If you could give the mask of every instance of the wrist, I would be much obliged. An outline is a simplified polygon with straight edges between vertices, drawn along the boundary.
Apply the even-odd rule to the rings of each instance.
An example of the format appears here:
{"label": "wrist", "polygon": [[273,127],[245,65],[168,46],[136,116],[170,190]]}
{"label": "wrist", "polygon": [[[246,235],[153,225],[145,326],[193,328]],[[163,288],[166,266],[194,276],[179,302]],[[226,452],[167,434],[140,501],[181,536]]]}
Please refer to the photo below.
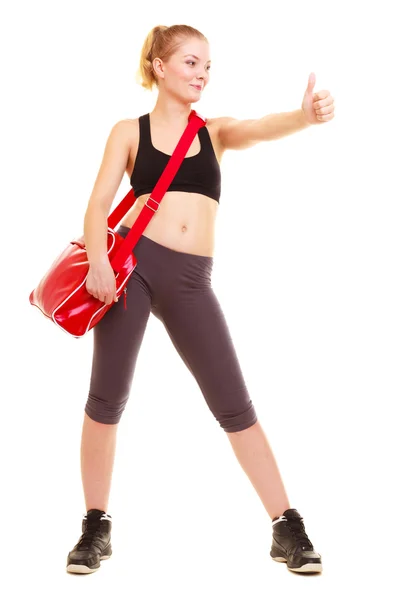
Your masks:
{"label": "wrist", "polygon": [[299,112],[299,116],[301,124],[301,125],[305,128],[310,126],[314,124],[312,123],[307,119],[305,111],[303,107],[302,106]]}

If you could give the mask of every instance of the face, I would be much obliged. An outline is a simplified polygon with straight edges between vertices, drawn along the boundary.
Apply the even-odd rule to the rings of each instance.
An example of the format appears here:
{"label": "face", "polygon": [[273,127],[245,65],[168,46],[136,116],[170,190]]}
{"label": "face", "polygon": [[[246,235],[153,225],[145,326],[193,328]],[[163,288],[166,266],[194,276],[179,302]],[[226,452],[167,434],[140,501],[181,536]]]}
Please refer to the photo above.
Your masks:
{"label": "face", "polygon": [[153,66],[157,74],[160,88],[183,100],[190,103],[200,100],[202,92],[209,81],[211,62],[209,52],[209,44],[202,40],[196,38],[192,38],[183,42],[172,56],[165,62],[156,58],[153,62]]}

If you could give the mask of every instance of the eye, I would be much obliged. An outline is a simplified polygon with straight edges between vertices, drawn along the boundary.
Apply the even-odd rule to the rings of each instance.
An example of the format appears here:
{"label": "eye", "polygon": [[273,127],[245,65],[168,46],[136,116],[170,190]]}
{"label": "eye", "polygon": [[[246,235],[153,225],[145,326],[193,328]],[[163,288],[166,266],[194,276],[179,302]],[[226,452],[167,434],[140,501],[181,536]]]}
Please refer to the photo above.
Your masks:
{"label": "eye", "polygon": [[[186,64],[193,64],[194,66],[195,62],[196,61],[186,61]],[[211,69],[211,65],[208,65],[207,68],[209,70]]]}

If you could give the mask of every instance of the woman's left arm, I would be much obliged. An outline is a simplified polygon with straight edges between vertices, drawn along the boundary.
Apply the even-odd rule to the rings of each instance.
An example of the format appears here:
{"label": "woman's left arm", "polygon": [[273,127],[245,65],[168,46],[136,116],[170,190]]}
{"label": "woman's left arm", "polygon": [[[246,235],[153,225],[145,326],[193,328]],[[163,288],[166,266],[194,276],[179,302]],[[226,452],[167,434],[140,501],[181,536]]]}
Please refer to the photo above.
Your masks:
{"label": "woman's left arm", "polygon": [[308,84],[304,97],[301,108],[294,111],[267,115],[259,119],[239,120],[228,117],[221,117],[219,125],[219,138],[221,146],[225,149],[243,149],[248,148],[262,141],[276,140],[304,129],[314,124],[320,124],[332,120],[334,116],[334,99],[326,89],[313,94],[315,82],[315,73],[310,73]]}

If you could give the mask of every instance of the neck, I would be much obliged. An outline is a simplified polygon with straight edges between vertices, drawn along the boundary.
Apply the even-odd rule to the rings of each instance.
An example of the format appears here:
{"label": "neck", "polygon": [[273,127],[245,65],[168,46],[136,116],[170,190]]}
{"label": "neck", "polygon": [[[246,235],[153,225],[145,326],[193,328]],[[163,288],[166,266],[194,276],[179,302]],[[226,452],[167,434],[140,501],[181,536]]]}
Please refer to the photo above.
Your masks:
{"label": "neck", "polygon": [[190,103],[183,103],[177,100],[169,98],[167,100],[160,92],[156,103],[151,113],[152,119],[165,126],[171,126],[176,127],[180,125],[186,126],[188,121],[189,116],[192,109]]}

